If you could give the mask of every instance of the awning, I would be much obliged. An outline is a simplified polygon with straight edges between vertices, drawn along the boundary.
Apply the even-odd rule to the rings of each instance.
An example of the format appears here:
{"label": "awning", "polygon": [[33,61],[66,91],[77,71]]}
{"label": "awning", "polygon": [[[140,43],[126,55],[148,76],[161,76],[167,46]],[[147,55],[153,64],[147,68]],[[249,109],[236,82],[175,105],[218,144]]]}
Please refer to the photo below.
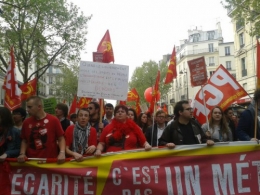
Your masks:
{"label": "awning", "polygon": [[248,103],[252,101],[251,97],[247,96],[246,96],[242,98],[241,98],[238,100],[232,103],[233,104],[241,104]]}

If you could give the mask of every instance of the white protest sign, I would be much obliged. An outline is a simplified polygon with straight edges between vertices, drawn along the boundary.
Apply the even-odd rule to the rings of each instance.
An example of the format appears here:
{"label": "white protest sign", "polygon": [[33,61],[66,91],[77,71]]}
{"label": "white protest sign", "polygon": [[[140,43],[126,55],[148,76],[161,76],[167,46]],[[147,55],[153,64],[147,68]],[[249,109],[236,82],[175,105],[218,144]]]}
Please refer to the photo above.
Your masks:
{"label": "white protest sign", "polygon": [[128,86],[129,66],[123,65],[110,64],[95,62],[81,61],[79,71],[78,89],[77,96],[80,97],[100,98],[104,99],[123,100],[127,99]]}

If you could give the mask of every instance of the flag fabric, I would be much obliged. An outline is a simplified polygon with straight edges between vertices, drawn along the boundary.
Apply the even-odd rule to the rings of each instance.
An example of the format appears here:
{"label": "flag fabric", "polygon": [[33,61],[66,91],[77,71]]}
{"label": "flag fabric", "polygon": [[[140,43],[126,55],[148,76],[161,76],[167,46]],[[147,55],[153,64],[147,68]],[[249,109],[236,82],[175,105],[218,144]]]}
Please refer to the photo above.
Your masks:
{"label": "flag fabric", "polygon": [[158,100],[156,99],[157,95],[159,92],[160,75],[160,71],[158,70],[155,84],[153,88],[152,97],[152,99],[150,103],[150,108],[149,106],[148,112],[152,114],[154,112],[154,108],[155,104]]}
{"label": "flag fabric", "polygon": [[[236,101],[242,97],[248,95],[246,91],[244,89],[234,78],[225,68],[222,64],[217,69],[212,75],[209,79],[206,85],[203,86],[203,90],[199,90],[195,97],[194,101],[193,114],[198,121],[203,125],[206,121],[206,117],[209,117],[210,113],[210,112],[215,106],[219,106],[224,110],[228,108],[234,101]],[[203,96],[205,99],[205,105],[204,107],[204,103]]]}
{"label": "flag fabric", "polygon": [[76,113],[77,103],[77,96],[75,95],[73,100],[70,106],[68,117],[69,118],[71,114],[72,114]]}
{"label": "flag fabric", "polygon": [[257,73],[256,77],[257,77],[256,89],[260,88],[260,44],[258,40],[257,41],[257,60],[256,64],[257,62],[256,67],[257,67],[256,70],[257,68]]}
{"label": "flag fabric", "polygon": [[126,105],[126,101],[119,101],[119,105]]}
{"label": "flag fabric", "polygon": [[136,102],[136,111],[138,117],[141,113],[141,111],[140,100],[139,98]]}
{"label": "flag fabric", "polygon": [[127,95],[127,101],[136,101],[140,99],[139,95],[135,88],[134,88],[130,90]]}
{"label": "flag fabric", "polygon": [[79,101],[78,100],[77,108],[87,108],[89,103],[93,100],[91,99],[93,98],[81,97]]}
{"label": "flag fabric", "polygon": [[107,30],[105,34],[99,44],[97,48],[97,52],[99,52],[103,53],[103,61],[104,63],[108,63],[113,62],[114,64],[114,57],[112,45],[111,41],[110,36],[109,30]]}
{"label": "flag fabric", "polygon": [[34,95],[36,95],[37,87],[37,79],[35,78],[31,80],[26,83],[25,83],[22,85],[20,87],[22,93],[21,94],[21,101],[24,101],[30,97]]}
{"label": "flag fabric", "polygon": [[170,61],[170,62],[166,76],[165,83],[166,84],[168,84],[172,82],[174,78],[178,77],[177,76],[176,63],[176,55],[175,46],[174,46]]}
{"label": "flag fabric", "polygon": [[164,104],[163,108],[163,112],[164,111],[167,116],[168,114],[168,109],[166,104]]}
{"label": "flag fabric", "polygon": [[15,61],[14,50],[12,46],[10,53],[10,60],[9,64],[5,78],[3,86],[3,89],[5,89],[5,91],[4,106],[11,110],[11,111],[21,106],[21,90],[19,89],[17,80],[16,75]]}

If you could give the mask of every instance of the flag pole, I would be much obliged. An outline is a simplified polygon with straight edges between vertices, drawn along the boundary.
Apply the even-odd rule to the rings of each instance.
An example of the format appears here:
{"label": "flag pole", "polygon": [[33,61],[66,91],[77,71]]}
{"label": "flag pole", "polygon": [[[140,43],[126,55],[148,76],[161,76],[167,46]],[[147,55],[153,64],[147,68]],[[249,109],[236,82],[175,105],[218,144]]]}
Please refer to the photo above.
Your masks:
{"label": "flag pole", "polygon": [[204,110],[206,118],[206,120],[208,129],[209,131],[209,124],[208,117],[206,112],[206,108],[205,97],[203,87],[202,85],[201,87],[203,98]]}

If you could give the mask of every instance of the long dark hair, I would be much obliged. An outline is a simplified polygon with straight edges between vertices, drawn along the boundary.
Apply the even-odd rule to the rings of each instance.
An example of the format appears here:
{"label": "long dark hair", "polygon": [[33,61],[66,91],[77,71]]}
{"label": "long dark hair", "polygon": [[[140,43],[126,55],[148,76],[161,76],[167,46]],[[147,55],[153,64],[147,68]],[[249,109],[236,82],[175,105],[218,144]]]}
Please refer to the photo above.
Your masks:
{"label": "long dark hair", "polygon": [[[148,127],[148,114],[144,113],[143,113],[139,114],[139,115],[137,119],[137,125],[142,129],[143,133],[145,133]],[[145,123],[142,122],[142,116],[145,115],[147,116],[147,122]]]}
{"label": "long dark hair", "polygon": [[217,106],[216,106],[211,110],[210,114],[209,125],[212,129],[213,127],[213,121],[214,123],[213,119],[214,120],[212,116],[213,114],[214,109],[218,108],[221,112],[222,116],[220,123],[220,128],[221,132],[226,134],[228,137],[228,133],[229,129],[228,124],[226,120],[226,116],[225,118],[224,113],[221,107]]}
{"label": "long dark hair", "polygon": [[0,127],[4,129],[4,130],[6,134],[7,130],[14,126],[14,123],[11,112],[10,111],[10,110],[4,107],[0,107]]}

